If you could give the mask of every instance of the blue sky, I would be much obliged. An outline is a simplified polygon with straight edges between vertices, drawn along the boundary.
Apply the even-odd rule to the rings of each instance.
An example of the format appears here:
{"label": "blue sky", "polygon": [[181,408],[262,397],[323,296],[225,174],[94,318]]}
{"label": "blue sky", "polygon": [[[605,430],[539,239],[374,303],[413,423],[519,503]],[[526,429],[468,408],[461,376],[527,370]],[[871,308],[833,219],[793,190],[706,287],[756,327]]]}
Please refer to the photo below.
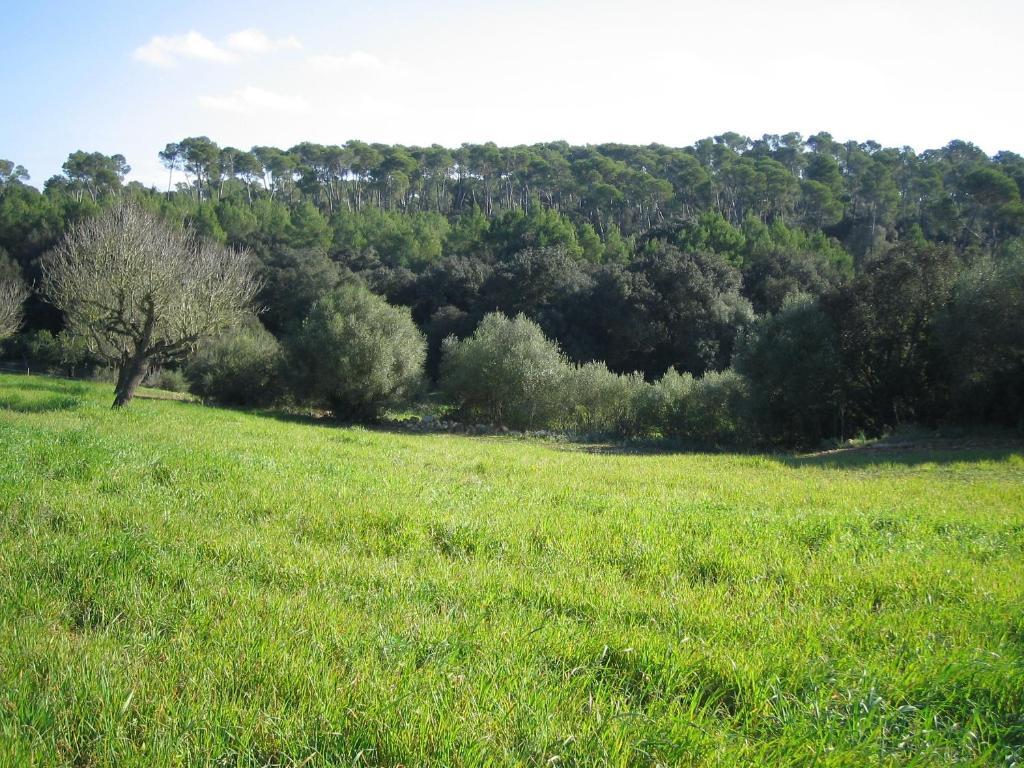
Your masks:
{"label": "blue sky", "polygon": [[765,133],[830,131],[834,136],[928,149],[962,137],[993,153],[1004,148],[1024,153],[1024,85],[1016,52],[1024,22],[1024,3],[1001,0],[867,0],[858,3],[794,0],[774,2],[550,0],[546,2],[273,2],[8,2],[0,12],[5,44],[0,50],[6,108],[0,119],[0,156],[24,164],[38,186],[76,149],[124,154],[133,168],[132,178],[159,185],[165,178],[156,154],[166,143],[188,135],[208,135],[223,146],[290,145],[306,140],[340,144],[349,139],[426,144],[492,140],[504,144],[563,139],[574,142],[659,142],[679,146],[729,129],[757,136]]}

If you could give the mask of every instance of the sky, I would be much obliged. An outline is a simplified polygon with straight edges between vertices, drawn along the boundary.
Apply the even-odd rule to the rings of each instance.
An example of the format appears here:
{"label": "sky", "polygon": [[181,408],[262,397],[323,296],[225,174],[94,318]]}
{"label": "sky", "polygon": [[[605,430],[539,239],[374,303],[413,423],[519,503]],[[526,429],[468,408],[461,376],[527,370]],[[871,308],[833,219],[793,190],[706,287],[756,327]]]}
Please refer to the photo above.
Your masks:
{"label": "sky", "polygon": [[124,154],[133,170],[129,177],[147,184],[167,184],[157,154],[169,141],[204,134],[223,146],[292,146],[302,141],[341,144],[348,140],[444,146],[489,141],[504,145],[564,140],[574,143],[661,143],[679,147],[729,130],[755,137],[768,133],[829,131],[834,137],[928,150],[962,138],[990,153],[1006,149],[1024,154],[1024,85],[1017,51],[1024,24],[1024,3],[1019,0],[779,0],[770,3],[751,0],[605,0],[373,2],[180,0],[176,2],[11,0],[0,11],[4,105],[0,112],[0,156],[24,165],[38,187],[77,149]]}

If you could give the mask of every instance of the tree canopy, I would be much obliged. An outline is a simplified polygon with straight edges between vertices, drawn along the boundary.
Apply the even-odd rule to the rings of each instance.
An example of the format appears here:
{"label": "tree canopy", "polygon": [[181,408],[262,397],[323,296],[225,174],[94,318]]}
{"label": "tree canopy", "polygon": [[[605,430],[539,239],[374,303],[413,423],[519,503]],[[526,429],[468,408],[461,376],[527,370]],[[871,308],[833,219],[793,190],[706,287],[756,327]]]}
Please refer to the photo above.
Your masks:
{"label": "tree canopy", "polygon": [[[606,364],[609,376],[638,373],[651,383],[673,370],[700,379],[735,365],[747,371],[744,388],[723,377],[706,392],[744,392],[775,414],[761,425],[782,434],[782,420],[800,415],[794,430],[810,440],[824,433],[878,432],[906,419],[933,420],[952,415],[1017,423],[1022,409],[1010,392],[1017,382],[1017,335],[1008,311],[1024,250],[1024,158],[1009,151],[990,156],[964,140],[926,151],[793,133],[754,138],[729,132],[681,147],[551,142],[505,148],[488,142],[452,148],[391,145],[354,140],[330,145],[304,142],[293,147],[222,147],[205,135],[180,138],[158,152],[169,178],[156,189],[125,181],[127,158],[77,150],[40,191],[28,184],[28,171],[11,160],[0,161],[0,248],[9,255],[15,275],[39,284],[47,250],[125,202],[161,221],[169,237],[251,253],[263,326],[280,340],[295,334],[315,306],[341,286],[358,284],[406,309],[427,341],[426,371],[437,377],[446,336],[468,337],[488,313],[522,314],[562,351],[569,365]],[[23,309],[29,334],[76,328],[74,302],[48,304],[32,296]],[[956,353],[954,345],[977,345],[984,337],[996,345],[987,352]],[[800,414],[799,403],[817,385],[815,407]],[[817,375],[834,363],[837,376]],[[972,391],[978,408],[966,407]]]}

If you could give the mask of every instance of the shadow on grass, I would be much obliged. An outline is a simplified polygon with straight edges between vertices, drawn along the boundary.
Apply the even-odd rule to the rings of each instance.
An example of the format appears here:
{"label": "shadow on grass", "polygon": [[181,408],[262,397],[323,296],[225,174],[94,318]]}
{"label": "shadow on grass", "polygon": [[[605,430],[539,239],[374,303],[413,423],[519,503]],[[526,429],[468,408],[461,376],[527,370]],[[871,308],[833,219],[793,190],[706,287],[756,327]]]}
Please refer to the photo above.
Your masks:
{"label": "shadow on grass", "polygon": [[999,440],[959,441],[954,440],[892,445],[881,444],[844,448],[816,453],[799,455],[775,455],[776,459],[785,465],[796,468],[811,467],[834,469],[868,469],[875,467],[900,465],[905,466],[918,466],[928,464],[945,465],[959,463],[1004,462],[1015,456],[1024,456],[1024,440]]}
{"label": "shadow on grass", "polygon": [[86,394],[89,386],[81,382],[72,380],[64,380],[45,377],[38,375],[26,376],[6,378],[0,381],[0,394],[21,393],[27,391],[48,393],[66,396],[80,396]]}
{"label": "shadow on grass", "polygon": [[63,381],[35,376],[23,376],[16,379],[0,382],[0,410],[7,410],[22,413],[42,413],[72,410],[83,402],[82,397],[87,391],[87,387],[81,383],[70,381]]}
{"label": "shadow on grass", "polygon": [[[504,441],[528,441],[554,449],[612,456],[724,454],[769,458],[791,468],[809,467],[858,470],[897,465],[912,467],[929,464],[947,465],[957,463],[1004,462],[1014,457],[1024,457],[1024,438],[1013,432],[982,433],[974,436],[912,439],[895,443],[892,438],[862,445],[804,454],[789,452],[755,450],[748,448],[705,446],[670,440],[620,440],[549,432],[542,436],[514,432],[478,431],[473,429],[445,431],[414,429],[395,421],[363,422],[333,418],[326,412],[295,411],[272,408],[249,408],[208,403],[221,409],[291,424],[332,429],[364,428],[370,431],[413,437],[434,437],[442,435]],[[79,382],[35,376],[25,376],[0,382],[0,408],[23,413],[39,413],[70,410],[81,404],[89,386]],[[140,399],[168,400],[191,405],[205,405],[192,396],[154,390],[143,390],[136,396]]]}
{"label": "shadow on grass", "polygon": [[81,402],[80,398],[68,395],[48,394],[41,397],[26,397],[18,393],[8,393],[0,392],[0,411],[7,410],[22,413],[42,413],[72,410],[78,406]]}
{"label": "shadow on grass", "polygon": [[361,428],[376,432],[413,437],[432,437],[448,435],[473,439],[508,441],[527,441],[560,450],[610,456],[654,456],[727,454],[736,456],[763,457],[792,468],[810,467],[857,470],[898,465],[910,467],[931,464],[1002,462],[1016,456],[1024,456],[1024,438],[1015,436],[925,440],[905,443],[877,442],[865,445],[804,454],[786,451],[756,450],[748,447],[710,446],[671,440],[648,439],[627,441],[589,436],[576,436],[551,432],[544,437],[514,432],[484,432],[411,429],[392,422],[358,422],[334,419],[328,415],[265,409],[230,408],[237,411],[287,423],[333,429]]}

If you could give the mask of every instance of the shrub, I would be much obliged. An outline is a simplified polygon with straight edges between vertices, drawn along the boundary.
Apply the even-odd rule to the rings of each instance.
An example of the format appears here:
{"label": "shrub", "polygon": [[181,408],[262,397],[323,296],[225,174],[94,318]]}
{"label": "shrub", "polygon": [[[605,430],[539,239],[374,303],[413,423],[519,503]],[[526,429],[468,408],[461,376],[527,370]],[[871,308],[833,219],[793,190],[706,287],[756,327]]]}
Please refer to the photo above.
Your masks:
{"label": "shrub", "polygon": [[486,316],[471,337],[460,341],[451,336],[444,343],[441,383],[444,394],[455,403],[465,417],[519,429],[560,428],[586,433],[618,434],[627,438],[655,434],[707,445],[731,444],[741,441],[746,390],[744,379],[731,369],[721,373],[708,373],[699,380],[671,369],[655,384],[647,384],[639,373],[617,375],[601,362],[569,365],[556,343],[546,338],[538,325],[521,314],[511,319],[497,312]]}
{"label": "shrub", "polygon": [[532,429],[558,426],[566,414],[565,397],[562,388],[570,369],[557,344],[546,338],[538,325],[521,313],[512,319],[500,313],[491,313],[482,320],[471,337],[461,340],[451,337],[445,340],[442,350],[441,390],[457,405],[464,417],[520,429]]}
{"label": "shrub", "polygon": [[400,403],[413,395],[421,387],[426,350],[425,340],[413,322],[408,309],[393,306],[361,286],[347,284],[316,302],[297,333],[288,340],[288,358],[291,368],[289,377],[295,394],[301,402],[329,407],[338,418],[376,418],[386,406]]}
{"label": "shrub", "polygon": [[73,378],[78,376],[89,375],[102,362],[91,352],[87,339],[81,336],[75,335],[64,329],[55,338],[58,361],[53,370],[59,373]]}
{"label": "shrub", "polygon": [[744,424],[743,415],[746,397],[746,384],[742,377],[732,369],[720,372],[709,372],[699,379],[695,379],[687,373],[680,374],[671,368],[656,385],[648,418],[659,426],[662,435],[705,446],[738,444],[744,440]]}
{"label": "shrub", "polygon": [[745,441],[743,412],[747,394],[745,380],[731,368],[720,372],[710,372],[695,380],[686,412],[687,438],[703,445],[735,445]]}
{"label": "shrub", "polygon": [[188,382],[183,372],[177,369],[169,368],[160,368],[151,372],[145,379],[144,384],[146,386],[173,392],[184,392],[189,390]]}
{"label": "shrub", "polygon": [[282,353],[278,342],[254,316],[242,325],[232,329],[201,348],[189,360],[184,371],[191,392],[220,403],[251,406],[270,404],[281,396],[280,378],[282,363]]}
{"label": "shrub", "polygon": [[677,426],[684,424],[686,407],[693,388],[693,376],[689,373],[680,373],[671,367],[661,379],[654,383],[640,407],[642,421],[649,429],[666,437],[679,437]]}
{"label": "shrub", "polygon": [[25,331],[12,337],[2,347],[4,360],[17,361],[18,367],[31,371],[61,375],[73,378],[90,376],[100,364],[98,358],[91,352],[86,338],[63,330],[55,336],[48,330],[33,329]]}
{"label": "shrub", "polygon": [[652,389],[639,373],[619,375],[610,371],[604,363],[593,362],[568,368],[564,390],[565,397],[573,405],[568,417],[567,426],[581,432],[615,434],[626,436],[637,436],[646,431],[642,415],[643,405],[649,399],[648,390]]}

